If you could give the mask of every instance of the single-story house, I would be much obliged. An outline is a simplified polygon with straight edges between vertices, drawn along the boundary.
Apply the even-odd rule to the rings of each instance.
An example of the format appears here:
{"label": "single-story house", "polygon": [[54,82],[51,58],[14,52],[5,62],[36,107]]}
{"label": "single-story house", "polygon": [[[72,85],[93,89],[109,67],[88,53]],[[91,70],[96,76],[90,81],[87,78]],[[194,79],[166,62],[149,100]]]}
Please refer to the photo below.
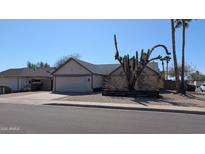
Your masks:
{"label": "single-story house", "polygon": [[12,89],[13,92],[23,91],[27,86],[31,85],[32,82],[40,82],[42,83],[41,90],[48,90],[48,91],[52,89],[52,74],[51,74],[54,70],[54,68],[47,68],[43,69],[37,68],[38,69],[26,68],[18,68],[14,69],[10,69],[0,72],[0,86],[6,86]]}
{"label": "single-story house", "polygon": [[[78,59],[72,58],[70,58],[62,65],[56,69],[53,73],[53,91],[56,92],[92,92],[105,86],[106,88],[106,84],[114,84],[113,87],[117,87],[117,89],[123,88],[126,83],[124,77],[122,68],[120,64],[92,64]],[[141,78],[141,84],[139,84],[136,88],[140,89],[141,88],[146,89],[142,87],[157,89],[159,87],[161,83],[159,79],[159,71],[158,64],[154,62],[149,64],[148,64]],[[142,79],[144,79],[143,81],[142,83]],[[112,82],[115,81],[116,79],[116,82]],[[108,82],[106,81],[109,80]]]}
{"label": "single-story house", "polygon": [[53,73],[53,91],[56,92],[92,92],[94,91],[102,88],[104,77],[114,70],[118,67],[119,67],[119,64],[101,64],[95,65],[78,59],[72,58],[70,58],[62,65],[56,69]]}

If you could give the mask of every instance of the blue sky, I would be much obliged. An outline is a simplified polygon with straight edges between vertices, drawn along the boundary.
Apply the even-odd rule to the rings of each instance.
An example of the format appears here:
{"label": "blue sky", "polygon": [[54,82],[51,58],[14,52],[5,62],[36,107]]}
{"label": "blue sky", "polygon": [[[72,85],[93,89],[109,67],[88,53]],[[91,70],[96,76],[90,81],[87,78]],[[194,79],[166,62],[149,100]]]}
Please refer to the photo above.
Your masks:
{"label": "blue sky", "polygon": [[[1,54],[0,59],[0,71],[11,68],[24,67],[26,66],[27,61],[35,62],[42,61],[48,62],[50,65],[54,65],[57,59],[63,56],[78,52],[81,56],[81,59],[93,63],[103,64],[104,63],[118,63],[114,59],[115,49],[112,35],[117,34],[119,48],[120,50],[120,54],[127,54],[134,55],[136,50],[147,49],[159,43],[166,45],[171,52],[171,39],[170,20],[0,20],[0,50]],[[205,20],[195,20],[191,22],[189,29],[187,29],[186,56],[186,62],[192,65],[205,74]],[[181,30],[176,30],[178,59],[180,64],[181,59]],[[163,53],[164,51],[156,50],[153,56]]]}

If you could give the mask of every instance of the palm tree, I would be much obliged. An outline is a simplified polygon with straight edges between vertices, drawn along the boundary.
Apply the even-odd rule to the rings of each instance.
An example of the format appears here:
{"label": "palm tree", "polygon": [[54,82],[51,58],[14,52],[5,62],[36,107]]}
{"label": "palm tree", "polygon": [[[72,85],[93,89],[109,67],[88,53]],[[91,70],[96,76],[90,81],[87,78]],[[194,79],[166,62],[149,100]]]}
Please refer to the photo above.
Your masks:
{"label": "palm tree", "polygon": [[165,80],[165,74],[164,61],[166,59],[162,58],[159,60],[162,62],[162,66],[163,70],[162,72],[163,80]]}
{"label": "palm tree", "polygon": [[[160,59],[161,63],[162,61],[163,74],[163,78],[164,80],[168,80],[168,64],[171,59],[171,57],[170,56],[166,56]],[[167,66],[166,67],[166,74],[165,72],[164,61],[166,61]]]}
{"label": "palm tree", "polygon": [[181,78],[181,82],[180,91],[182,94],[186,94],[186,91],[184,79],[184,73],[185,57],[185,41],[186,35],[185,37],[186,31],[185,31],[187,27],[188,29],[189,23],[190,21],[191,23],[191,19],[176,19],[175,22],[175,28],[179,28],[182,27],[182,67]]}
{"label": "palm tree", "polygon": [[168,80],[168,74],[169,76],[168,71],[168,65],[171,59],[171,57],[169,56],[167,56],[165,57],[166,61],[166,65],[167,63],[166,68],[166,80]]}
{"label": "palm tree", "polygon": [[175,73],[176,87],[178,93],[179,91],[179,75],[178,70],[177,59],[176,52],[175,37],[175,23],[174,19],[171,19],[171,24],[172,38],[172,45],[173,55],[174,65]]}

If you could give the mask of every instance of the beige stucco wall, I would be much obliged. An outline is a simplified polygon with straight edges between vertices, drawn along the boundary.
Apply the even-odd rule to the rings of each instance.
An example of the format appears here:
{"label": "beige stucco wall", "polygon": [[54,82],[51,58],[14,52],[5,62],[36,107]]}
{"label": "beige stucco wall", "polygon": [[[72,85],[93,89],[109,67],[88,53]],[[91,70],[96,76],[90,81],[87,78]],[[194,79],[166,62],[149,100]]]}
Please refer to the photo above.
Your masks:
{"label": "beige stucco wall", "polygon": [[18,89],[18,78],[16,77],[6,77],[2,78],[1,76],[0,81],[0,86],[6,86],[10,88],[14,91],[17,91]]}
{"label": "beige stucco wall", "polygon": [[19,90],[22,90],[25,86],[29,84],[29,80],[31,80],[31,78],[27,78],[21,77],[19,80]]}
{"label": "beige stucco wall", "polygon": [[101,75],[93,75],[93,88],[102,88],[103,80],[103,76]]}
{"label": "beige stucco wall", "polygon": [[36,77],[6,77],[2,78],[1,76],[0,81],[0,86],[6,86],[10,87],[13,91],[19,91],[23,90],[24,87],[29,84],[29,81],[33,79],[37,79],[41,80],[42,83],[43,81],[43,85],[42,90],[51,90],[51,80],[50,78]]}
{"label": "beige stucco wall", "polygon": [[90,72],[78,64],[78,63],[71,59],[70,61],[54,73],[54,75],[69,75],[84,74],[91,74]]}
{"label": "beige stucco wall", "polygon": [[[163,82],[160,78],[158,74],[152,70],[148,68],[145,68],[138,81],[135,86],[135,89],[138,90],[157,90],[163,87]],[[127,81],[124,72],[122,68],[120,68],[111,74],[111,76],[106,78],[105,87],[105,89],[113,90],[124,91],[128,90]]]}
{"label": "beige stucco wall", "polygon": [[152,69],[145,68],[145,69],[141,75],[138,82],[136,83],[135,88],[137,90],[158,90],[163,87],[163,81],[158,74],[155,74],[157,73],[151,70]]}
{"label": "beige stucco wall", "polygon": [[105,77],[104,82],[104,88],[103,86],[104,90],[122,91],[126,91],[128,90],[127,83],[125,76],[115,75],[111,75],[113,76]]}

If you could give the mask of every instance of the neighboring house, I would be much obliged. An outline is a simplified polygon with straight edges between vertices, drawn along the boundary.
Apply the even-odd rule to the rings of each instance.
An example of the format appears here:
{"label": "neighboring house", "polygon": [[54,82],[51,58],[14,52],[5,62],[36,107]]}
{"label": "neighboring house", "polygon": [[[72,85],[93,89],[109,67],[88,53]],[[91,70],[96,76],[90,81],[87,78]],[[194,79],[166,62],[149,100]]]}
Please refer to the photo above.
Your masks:
{"label": "neighboring house", "polygon": [[[123,90],[125,84],[126,86],[126,81],[123,74],[124,73],[120,64],[103,64],[103,65],[87,63],[87,62],[78,59],[72,58],[70,58],[62,65],[56,69],[53,73],[53,91],[56,92],[92,92],[96,90],[100,89],[109,82],[109,83],[113,84],[113,87],[116,87],[116,90]],[[154,62],[149,64],[143,73],[139,83],[141,83],[135,88],[142,89],[158,89],[161,85],[161,81],[159,75],[159,69],[157,63]],[[113,78],[115,81],[117,82],[113,82]],[[105,84],[104,80],[106,80]],[[143,81],[141,80],[144,79]]]}
{"label": "neighboring house", "polygon": [[109,64],[95,65],[78,59],[72,58],[70,58],[62,65],[56,69],[53,73],[53,91],[56,92],[92,92],[94,91],[102,88],[104,77],[114,70],[118,67],[119,67],[119,64]]}
{"label": "neighboring house", "polygon": [[51,74],[54,70],[54,68],[47,68],[43,69],[37,68],[39,69],[23,68],[17,68],[15,69],[9,69],[0,73],[0,86],[6,86],[12,89],[13,92],[21,91],[26,87],[33,82],[41,82],[42,84],[42,89],[40,90],[51,90],[52,88],[52,76]]}

